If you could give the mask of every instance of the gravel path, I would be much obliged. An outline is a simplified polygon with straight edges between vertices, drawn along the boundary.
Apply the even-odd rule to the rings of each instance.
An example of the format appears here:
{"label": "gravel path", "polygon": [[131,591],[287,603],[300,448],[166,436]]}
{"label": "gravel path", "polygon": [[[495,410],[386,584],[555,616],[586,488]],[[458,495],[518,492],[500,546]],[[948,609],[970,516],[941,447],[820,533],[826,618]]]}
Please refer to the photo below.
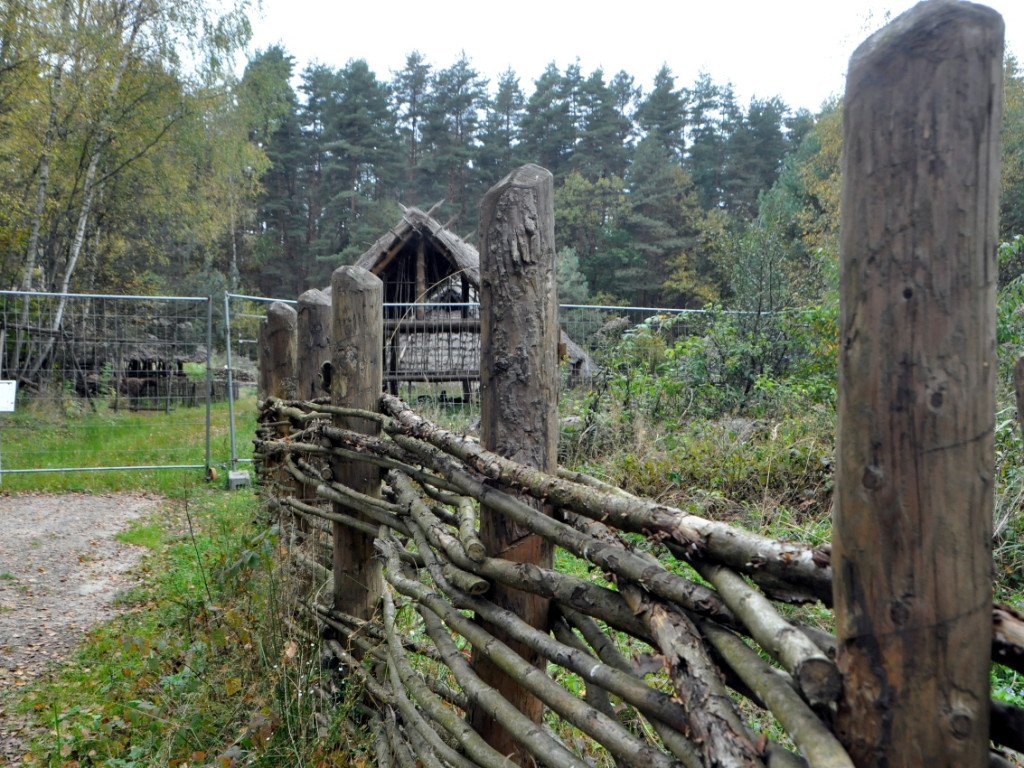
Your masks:
{"label": "gravel path", "polygon": [[22,741],[16,736],[22,725],[4,706],[7,693],[30,682],[69,654],[90,627],[116,615],[112,603],[116,594],[134,583],[129,573],[145,550],[114,540],[114,534],[127,527],[130,520],[154,510],[161,500],[153,496],[125,494],[109,495],[22,495],[0,497],[0,766],[6,758],[17,764]]}

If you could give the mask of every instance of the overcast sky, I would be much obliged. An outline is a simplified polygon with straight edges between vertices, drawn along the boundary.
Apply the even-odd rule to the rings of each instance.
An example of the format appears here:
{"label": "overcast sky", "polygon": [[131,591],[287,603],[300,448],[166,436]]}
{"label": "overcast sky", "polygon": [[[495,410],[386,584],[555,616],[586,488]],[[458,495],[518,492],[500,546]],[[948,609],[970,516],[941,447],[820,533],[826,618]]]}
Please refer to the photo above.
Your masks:
{"label": "overcast sky", "polygon": [[[512,67],[527,95],[548,63],[554,61],[561,71],[578,58],[584,76],[601,66],[607,79],[624,69],[646,88],[663,63],[673,71],[678,86],[690,86],[703,69],[719,84],[731,82],[742,105],[752,97],[781,96],[790,107],[817,110],[828,97],[842,94],[849,56],[865,37],[880,26],[888,13],[893,17],[915,4],[911,1],[837,0],[675,0],[626,0],[615,3],[550,0],[413,2],[409,0],[263,0],[263,16],[255,21],[252,51],[280,43],[296,60],[296,75],[313,61],[340,68],[350,59],[365,59],[380,79],[390,79],[391,73],[403,68],[408,53],[418,49],[435,68],[449,67],[463,50],[479,73],[495,85],[499,74]],[[1003,14],[1008,48],[1024,60],[1024,0],[998,0],[986,4]]]}

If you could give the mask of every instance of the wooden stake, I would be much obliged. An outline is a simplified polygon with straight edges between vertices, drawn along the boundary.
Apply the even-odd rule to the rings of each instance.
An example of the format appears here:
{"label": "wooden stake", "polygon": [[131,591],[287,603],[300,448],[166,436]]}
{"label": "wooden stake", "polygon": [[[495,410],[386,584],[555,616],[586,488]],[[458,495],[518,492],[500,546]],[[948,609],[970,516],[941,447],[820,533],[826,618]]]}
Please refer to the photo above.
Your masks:
{"label": "wooden stake", "polygon": [[[509,174],[485,195],[481,213],[481,436],[484,447],[552,474],[557,471],[558,323],[554,272],[555,254],[552,174],[536,165],[527,165]],[[490,556],[552,568],[552,545],[511,522],[498,512],[484,508],[481,513],[481,538]],[[543,712],[542,703],[476,651],[472,663],[477,674],[531,720],[540,723]],[[548,629],[549,600],[497,585],[491,600],[540,630]],[[522,766],[532,759],[497,721],[477,706],[470,711],[470,721],[490,745]],[[509,642],[519,654],[541,667],[544,660],[524,646]],[[485,624],[486,630],[505,640],[501,629]]]}
{"label": "wooden stake", "polygon": [[296,343],[297,315],[295,309],[285,303],[274,301],[267,308],[265,330],[261,323],[261,329],[266,334],[262,338],[260,363],[261,379],[266,388],[265,395],[285,399],[293,399],[296,394]]}
{"label": "wooden stake", "polygon": [[297,398],[301,400],[311,400],[327,393],[321,385],[322,365],[330,361],[330,334],[332,319],[330,297],[321,291],[314,289],[303,293],[298,297],[297,324],[298,331],[297,352]]}
{"label": "wooden stake", "polygon": [[920,4],[863,43],[850,62],[844,115],[837,497],[833,557],[839,664],[845,679],[836,730],[857,766],[985,766],[988,760],[991,617],[991,538],[994,459],[995,303],[1003,32],[1002,18],[986,7],[949,0],[934,0]]}
{"label": "wooden stake", "polygon": [[[382,391],[383,369],[383,284],[380,279],[360,267],[343,266],[332,274],[331,379],[331,403],[336,406],[378,411]],[[361,619],[371,619],[383,588],[383,578],[379,562],[375,558],[372,536],[335,521],[333,559],[335,609]],[[377,466],[347,459],[336,459],[332,466],[334,477],[341,484],[372,497],[380,497],[380,475]],[[364,419],[334,416],[334,426],[373,436],[379,432],[378,424]],[[334,502],[336,512],[363,519],[362,514],[341,503]]]}

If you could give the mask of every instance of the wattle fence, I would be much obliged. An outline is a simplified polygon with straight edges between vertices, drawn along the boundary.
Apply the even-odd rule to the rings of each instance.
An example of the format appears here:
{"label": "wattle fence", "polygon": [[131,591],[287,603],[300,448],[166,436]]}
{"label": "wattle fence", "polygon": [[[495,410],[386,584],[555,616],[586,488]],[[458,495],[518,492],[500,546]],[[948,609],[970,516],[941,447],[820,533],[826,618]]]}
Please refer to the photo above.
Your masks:
{"label": "wattle fence", "polygon": [[[481,216],[480,440],[433,425],[383,388],[382,283],[364,270],[344,266],[333,275],[331,296],[303,294],[295,308],[273,303],[260,330],[260,412],[255,455],[264,496],[289,525],[294,563],[320,587],[306,603],[326,646],[361,693],[363,713],[376,728],[379,766],[589,766],[602,761],[639,766],[1010,766],[1008,749],[1024,753],[1024,712],[989,698],[989,673],[993,660],[1024,673],[1024,620],[990,601],[995,351],[994,299],[1002,22],[981,7],[943,1],[922,4],[863,45],[852,61],[846,105],[836,509],[832,546],[777,541],[624,492],[556,465],[558,364],[551,176],[534,165],[517,170],[487,193]],[[834,609],[836,635],[786,618],[788,604],[817,603]]]}

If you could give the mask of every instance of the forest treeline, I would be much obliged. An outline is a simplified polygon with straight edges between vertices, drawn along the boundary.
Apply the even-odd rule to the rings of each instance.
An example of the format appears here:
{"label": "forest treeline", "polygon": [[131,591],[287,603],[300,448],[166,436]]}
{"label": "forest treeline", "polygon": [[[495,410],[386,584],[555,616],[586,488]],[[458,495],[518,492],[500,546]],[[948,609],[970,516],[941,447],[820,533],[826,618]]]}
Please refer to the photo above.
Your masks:
{"label": "forest treeline", "polygon": [[[817,113],[791,110],[778,95],[740,103],[731,87],[702,72],[685,81],[664,66],[645,89],[637,81],[650,73],[583,71],[578,61],[551,65],[530,81],[510,69],[491,83],[464,53],[439,64],[410,51],[403,69],[382,76],[357,59],[340,66],[314,64],[300,71],[282,46],[254,53],[239,76],[234,63],[248,40],[250,0],[8,0],[0,6],[0,283],[11,290],[212,295],[224,289],[286,297],[326,284],[335,267],[352,262],[399,218],[402,204],[427,208],[443,200],[434,216],[473,243],[482,194],[514,167],[534,161],[555,174],[560,289],[563,303],[592,301],[683,307],[714,305],[767,309],[819,301],[835,284],[842,133],[841,102],[824,104]],[[1024,231],[1024,75],[1013,56],[1006,57],[1001,228],[1004,240]],[[1024,272],[1024,265],[1007,263],[1001,276],[1006,281]]]}

